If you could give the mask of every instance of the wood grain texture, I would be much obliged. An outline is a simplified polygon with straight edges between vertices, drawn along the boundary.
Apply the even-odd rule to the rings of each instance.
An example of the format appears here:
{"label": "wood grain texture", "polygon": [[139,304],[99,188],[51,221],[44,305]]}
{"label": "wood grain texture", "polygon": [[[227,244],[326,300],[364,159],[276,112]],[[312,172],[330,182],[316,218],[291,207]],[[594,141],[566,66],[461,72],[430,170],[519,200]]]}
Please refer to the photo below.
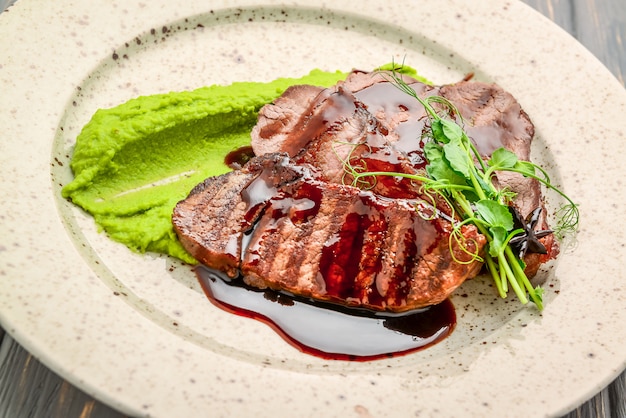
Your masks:
{"label": "wood grain texture", "polygon": [[[622,84],[626,86],[626,52],[624,46],[626,39],[626,0],[523,0],[523,2],[534,8],[553,21],[575,38],[600,60]],[[568,414],[563,418],[621,418],[626,417],[626,372],[623,372],[613,383],[589,400]]]}
{"label": "wood grain texture", "polygon": [[27,418],[32,417],[67,418],[71,417],[88,418],[123,418],[121,414],[86,394],[52,372],[26,351],[9,336],[5,334],[0,343],[0,382],[4,383],[0,387],[0,418]]}
{"label": "wood grain texture", "polygon": [[574,37],[600,60],[614,75],[620,81],[622,85],[626,85],[626,0],[522,0],[527,4],[539,11],[564,29]]}
{"label": "wood grain texture", "polygon": [[[0,418],[56,417],[105,418],[120,418],[125,417],[81,391],[49,370],[0,329]],[[577,39],[599,59],[624,86],[626,78],[626,52],[624,46],[626,39],[626,0],[521,0],[542,13]],[[568,414],[563,418],[626,418],[626,371],[606,388],[586,402]],[[0,10],[12,3],[14,0],[0,0]],[[535,416],[531,410],[528,416]]]}

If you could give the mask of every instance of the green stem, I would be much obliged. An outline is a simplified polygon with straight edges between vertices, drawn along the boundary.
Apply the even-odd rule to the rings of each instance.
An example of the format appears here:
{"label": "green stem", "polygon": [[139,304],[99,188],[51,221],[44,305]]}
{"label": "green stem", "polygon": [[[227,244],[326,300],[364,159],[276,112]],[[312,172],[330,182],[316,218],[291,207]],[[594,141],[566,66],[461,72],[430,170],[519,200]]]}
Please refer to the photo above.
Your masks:
{"label": "green stem", "polygon": [[487,199],[487,196],[486,196],[482,187],[478,181],[476,176],[474,172],[474,170],[473,170],[471,171],[470,172],[470,180],[478,196],[481,200]]}
{"label": "green stem", "polygon": [[437,183],[433,179],[413,174],[397,172],[364,172],[360,173],[351,173],[355,180],[365,177],[387,176],[407,178],[413,180],[422,182],[428,184],[432,184]]}
{"label": "green stem", "polygon": [[[479,183],[477,178],[479,175],[478,170],[472,164],[472,168],[469,173],[471,183],[475,190],[479,198],[483,200],[488,198],[485,194],[481,184]],[[465,152],[470,161],[473,161],[472,152],[474,152],[475,148],[468,137],[464,133],[463,137],[464,141],[463,148],[465,148]],[[486,184],[491,184],[490,182]]]}
{"label": "green stem", "polygon": [[477,160],[481,167],[481,169],[484,173],[487,169],[487,165],[486,165],[484,160],[477,149],[472,141],[466,136],[468,135],[464,135],[465,138],[467,138],[467,143],[469,144],[471,152],[473,153],[475,161],[476,160]]}
{"label": "green stem", "polygon": [[537,295],[534,287],[533,287],[521,266],[519,261],[517,257],[513,252],[510,246],[505,247],[505,256],[509,261],[508,265],[511,265],[516,275],[527,290],[531,298],[536,305],[539,310],[543,310],[543,304],[541,298]]}
{"label": "green stem", "polygon": [[488,271],[490,272],[495,283],[499,294],[501,298],[506,298],[507,289],[506,282],[502,280],[502,278],[499,273],[499,270],[491,257],[487,256],[485,259],[487,266]]}
{"label": "green stem", "polygon": [[462,210],[464,215],[471,218],[475,218],[474,213],[469,202],[467,200],[463,194],[457,191],[452,191],[451,194],[453,199]]}
{"label": "green stem", "polygon": [[[515,274],[511,268],[511,265],[504,254],[499,254],[498,259],[500,268],[504,270],[511,286],[522,304],[527,304],[528,300],[525,293],[520,286],[518,282],[517,278]],[[514,263],[513,268],[514,270],[517,263]],[[507,249],[511,249],[508,246]]]}

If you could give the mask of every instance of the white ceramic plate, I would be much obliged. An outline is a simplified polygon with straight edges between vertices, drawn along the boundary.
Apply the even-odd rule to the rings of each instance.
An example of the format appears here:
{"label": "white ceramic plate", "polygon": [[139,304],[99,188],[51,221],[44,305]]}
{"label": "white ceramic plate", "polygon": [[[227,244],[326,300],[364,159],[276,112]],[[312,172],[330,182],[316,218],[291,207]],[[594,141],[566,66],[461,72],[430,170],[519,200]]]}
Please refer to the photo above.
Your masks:
{"label": "white ceramic plate", "polygon": [[[129,414],[157,416],[275,416],[284,413],[294,416],[498,416],[557,415],[566,412],[608,384],[625,366],[626,277],[622,265],[626,244],[622,216],[626,201],[622,183],[626,170],[620,156],[625,138],[626,92],[607,70],[569,36],[521,3],[494,1],[469,2],[461,0],[337,1],[329,3],[319,0],[281,2],[273,0],[201,1],[94,1],[86,2],[21,0],[0,17],[0,176],[0,319],[3,327],[46,365],[97,398]],[[189,269],[166,257],[136,255],[97,232],[90,218],[59,197],[60,187],[72,177],[68,165],[75,136],[97,108],[113,106],[136,96],[241,80],[265,81],[280,76],[299,76],[316,67],[329,70],[369,69],[393,59],[406,62],[437,83],[454,82],[470,71],[479,79],[498,82],[518,98],[537,126],[534,158],[547,168],[563,189],[581,203],[581,224],[575,245],[567,248],[550,272],[544,313],[495,298],[487,280],[468,282],[454,299],[459,317],[456,332],[442,343],[426,351],[389,360],[361,363],[323,360],[300,353],[263,324],[220,311],[206,300]]]}

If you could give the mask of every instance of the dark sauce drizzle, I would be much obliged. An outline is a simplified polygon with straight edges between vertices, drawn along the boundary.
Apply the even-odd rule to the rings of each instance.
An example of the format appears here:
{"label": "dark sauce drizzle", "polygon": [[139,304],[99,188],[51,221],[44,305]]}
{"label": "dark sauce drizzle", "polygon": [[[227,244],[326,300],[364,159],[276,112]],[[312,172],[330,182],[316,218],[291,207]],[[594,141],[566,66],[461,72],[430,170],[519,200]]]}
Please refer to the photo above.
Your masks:
{"label": "dark sauce drizzle", "polygon": [[260,321],[268,325],[288,343],[302,352],[328,360],[365,361],[396,357],[424,349],[442,340],[452,332],[457,322],[453,304],[448,300],[438,305],[403,314],[383,313],[319,302],[269,290],[261,290],[249,287],[239,278],[232,280],[219,272],[203,267],[197,267],[196,273],[203,290],[214,305],[228,312]]}
{"label": "dark sauce drizzle", "polygon": [[[400,314],[383,313],[312,300],[269,290],[264,291],[246,286],[241,278],[232,279],[214,270],[201,267],[196,270],[202,288],[212,303],[225,311],[258,320],[268,325],[290,344],[305,353],[326,359],[357,361],[367,361],[403,355],[429,347],[450,335],[457,323],[453,304],[448,299],[440,304],[416,311]],[[366,88],[354,94],[364,107],[373,113],[381,112],[389,118],[407,115],[395,128],[398,137],[392,150],[377,147],[377,125],[369,135],[370,152],[367,166],[373,171],[400,171],[395,153],[399,151],[408,157],[413,167],[420,169],[425,165],[422,134],[428,127],[428,120],[424,110],[413,100],[387,82]],[[503,122],[510,129],[503,129],[498,124],[482,127],[465,126],[468,132],[482,154],[487,155],[505,143],[504,135],[513,128],[521,131],[522,127],[514,118],[515,112]],[[328,98],[333,105],[328,112],[321,113],[316,120],[309,120],[306,127],[308,135],[298,135],[304,138],[315,137],[316,132],[323,129],[341,114],[337,109],[347,112],[358,111],[354,102],[338,96]],[[237,170],[254,156],[252,148],[248,146],[233,151],[226,156],[225,164]],[[421,95],[439,94],[438,88],[417,83],[411,86]],[[289,155],[298,154],[302,144],[294,140],[296,145]],[[356,222],[363,228],[364,220],[359,218]]]}
{"label": "dark sauce drizzle", "polygon": [[243,146],[228,153],[225,158],[224,163],[229,167],[233,169],[239,169],[255,156],[255,155],[251,146]]}

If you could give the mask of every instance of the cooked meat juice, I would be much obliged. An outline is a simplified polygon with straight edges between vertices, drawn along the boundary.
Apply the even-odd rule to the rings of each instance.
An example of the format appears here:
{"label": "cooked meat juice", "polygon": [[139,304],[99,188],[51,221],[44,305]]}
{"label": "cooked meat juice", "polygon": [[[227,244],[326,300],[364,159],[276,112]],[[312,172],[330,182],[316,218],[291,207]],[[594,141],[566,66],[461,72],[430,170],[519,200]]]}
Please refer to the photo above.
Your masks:
{"label": "cooked meat juice", "polygon": [[332,360],[367,361],[403,355],[426,348],[442,340],[452,332],[456,323],[455,311],[451,302],[447,300],[442,303],[406,314],[393,314],[344,308],[340,305],[322,304],[301,298],[295,298],[269,290],[263,291],[246,286],[240,278],[231,280],[218,272],[199,266],[196,270],[200,282],[210,301],[215,305],[229,312],[242,316],[256,319],[270,326],[290,344],[305,353]]}
{"label": "cooked meat juice", "polygon": [[[251,129],[255,126],[259,109],[276,98],[291,85],[304,83],[326,86],[333,84],[347,74],[315,71],[301,79],[280,79],[270,83],[236,83],[228,87],[214,86],[187,92],[138,98],[112,109],[98,111],[79,136],[71,166],[76,178],[63,189],[63,195],[93,215],[96,222],[113,238],[140,252],[151,251],[168,254],[193,264],[197,262],[183,247],[172,229],[171,216],[174,205],[187,196],[192,188],[206,178],[220,175],[243,165],[254,156],[249,146]],[[302,299],[279,304],[285,309],[268,308],[268,302],[273,305],[285,300],[284,294],[247,289],[239,280],[231,283],[211,276],[198,269],[199,282],[213,303],[228,311],[258,319],[268,324],[293,345],[305,352],[327,358],[351,360],[367,360],[408,353],[431,345],[450,333],[455,325],[454,310],[448,300],[422,310],[399,314],[378,313],[361,309],[357,311],[331,304],[316,305]],[[409,110],[405,100],[395,100],[390,104],[380,102],[384,96],[400,96],[395,90],[387,90],[385,95],[375,94],[379,86],[361,91],[360,98],[370,105],[391,106],[403,112]],[[415,149],[411,148],[415,143],[400,140],[397,147],[410,156],[412,164],[422,164],[421,145]],[[316,332],[312,331],[312,324],[330,325],[343,323],[346,328],[323,327]],[[367,342],[361,339],[367,326],[375,335]],[[403,128],[423,128],[423,121],[407,123]],[[286,318],[295,320],[300,326],[290,326]],[[406,137],[414,138],[414,134],[406,131]],[[145,149],[153,150],[147,159]],[[402,140],[404,129],[397,129]],[[503,138],[492,138],[496,145]],[[410,149],[403,149],[404,141]]]}
{"label": "cooked meat juice", "polygon": [[231,85],[203,87],[193,91],[145,96],[133,99],[114,108],[98,110],[84,127],[77,138],[71,164],[75,179],[63,188],[62,195],[92,215],[99,227],[113,239],[124,244],[134,251],[164,253],[192,264],[197,262],[180,244],[172,228],[171,215],[175,204],[186,196],[192,188],[206,178],[231,171],[224,161],[225,154],[250,143],[250,131],[256,122],[259,109],[277,97],[290,85],[306,83],[322,86],[328,86],[345,77],[346,73],[315,70],[300,79],[282,78],[268,83],[240,82]]}
{"label": "cooked meat juice", "polygon": [[[245,163],[250,157],[250,131],[256,122],[258,109],[280,95],[289,85],[306,84],[330,86],[347,74],[338,72],[330,73],[315,70],[301,79],[280,79],[270,83],[236,83],[228,87],[214,86],[193,91],[141,97],[112,108],[97,111],[78,137],[71,164],[76,178],[63,188],[62,195],[92,215],[96,223],[113,239],[124,244],[134,251],[165,253],[192,264],[197,263],[180,244],[172,229],[171,215],[174,205],[186,196],[193,187],[205,178],[221,174]],[[361,311],[356,315],[295,301],[285,303],[285,297],[271,292],[261,292],[219,281],[213,282],[201,274],[199,279],[207,295],[217,306],[238,314],[262,320],[270,325],[288,342],[306,353],[333,359],[366,360],[408,353],[431,345],[448,335],[455,325],[454,311],[450,302],[412,314],[382,318],[373,312]],[[342,321],[341,330],[310,333],[310,325],[328,323],[329,314],[333,322]],[[280,318],[286,314],[305,323],[300,329],[286,328]],[[373,334],[366,346],[361,346],[364,323]],[[268,304],[280,306],[278,314],[270,314],[267,309]]]}

